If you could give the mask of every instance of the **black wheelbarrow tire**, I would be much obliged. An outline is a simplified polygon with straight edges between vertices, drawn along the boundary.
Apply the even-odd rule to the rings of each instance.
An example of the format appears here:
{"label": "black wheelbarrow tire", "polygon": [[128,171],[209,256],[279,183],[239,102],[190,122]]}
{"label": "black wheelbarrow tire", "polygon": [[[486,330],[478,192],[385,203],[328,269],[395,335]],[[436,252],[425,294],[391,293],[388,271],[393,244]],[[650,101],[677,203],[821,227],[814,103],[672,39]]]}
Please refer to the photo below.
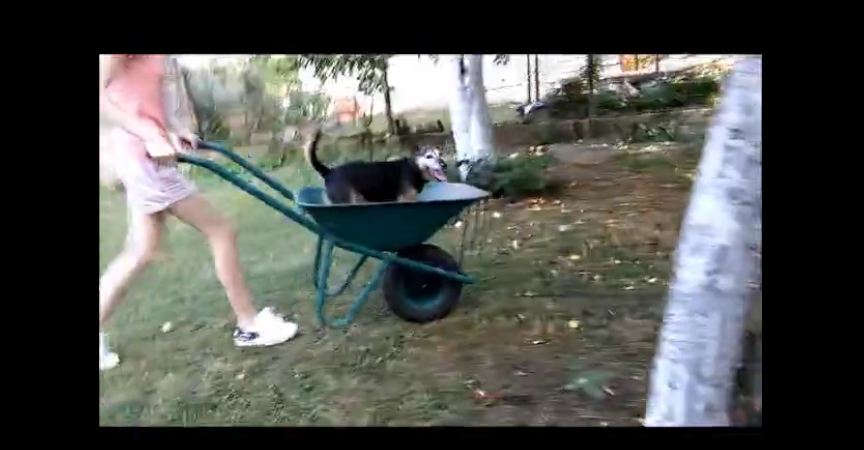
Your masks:
{"label": "black wheelbarrow tire", "polygon": [[[387,270],[383,283],[384,296],[389,309],[400,318],[409,322],[424,323],[441,319],[449,315],[458,303],[461,295],[463,284],[436,274],[406,267],[393,262]],[[450,271],[460,272],[460,266],[449,253],[434,245],[423,244],[398,251],[398,256]]]}

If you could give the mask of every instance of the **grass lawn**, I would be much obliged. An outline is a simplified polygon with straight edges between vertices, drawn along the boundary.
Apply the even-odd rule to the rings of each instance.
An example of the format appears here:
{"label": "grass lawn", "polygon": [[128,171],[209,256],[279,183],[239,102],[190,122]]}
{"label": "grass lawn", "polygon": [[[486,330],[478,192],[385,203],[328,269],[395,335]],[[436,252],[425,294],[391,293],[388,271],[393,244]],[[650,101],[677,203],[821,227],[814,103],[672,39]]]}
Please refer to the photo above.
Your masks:
{"label": "grass lawn", "polygon": [[[594,167],[554,166],[550,175],[564,179],[566,188],[556,195],[514,203],[491,202],[478,253],[469,257],[464,267],[480,281],[464,290],[461,305],[445,320],[425,325],[405,324],[385,309],[380,291],[374,293],[354,325],[344,330],[320,330],[314,317],[311,278],[315,236],[233,187],[211,177],[196,180],[207,197],[238,223],[242,264],[260,305],[271,305],[300,323],[301,335],[290,343],[270,349],[235,349],[231,343],[232,315],[214,272],[205,240],[195,231],[171,218],[160,258],[133,287],[107,329],[122,361],[120,367],[100,375],[100,424],[105,425],[391,425],[638,425],[644,409],[647,374],[653,352],[669,275],[669,264],[690,182],[678,173],[679,166],[692,169],[692,162],[637,163],[620,158]],[[125,230],[125,207],[121,193],[100,190],[100,272],[122,247]],[[292,188],[321,182],[307,167],[285,167],[274,174]],[[462,231],[449,227],[434,239],[449,249]],[[344,254],[333,274],[335,281],[343,277],[355,256]],[[159,328],[170,320],[174,330],[164,334]]]}

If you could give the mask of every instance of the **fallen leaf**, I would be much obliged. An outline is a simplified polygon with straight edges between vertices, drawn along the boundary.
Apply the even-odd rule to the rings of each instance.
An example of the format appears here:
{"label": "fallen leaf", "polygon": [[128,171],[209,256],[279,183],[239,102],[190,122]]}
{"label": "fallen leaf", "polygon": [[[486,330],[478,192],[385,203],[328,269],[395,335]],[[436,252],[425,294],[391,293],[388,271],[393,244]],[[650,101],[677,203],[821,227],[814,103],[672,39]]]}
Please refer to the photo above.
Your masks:
{"label": "fallen leaf", "polygon": [[496,211],[497,212],[493,212],[492,216],[497,219],[502,217],[502,214]]}
{"label": "fallen leaf", "polygon": [[580,321],[576,320],[569,320],[568,323],[569,328],[573,329],[577,329],[579,328],[581,324]]}
{"label": "fallen leaf", "polygon": [[653,284],[657,282],[658,279],[655,277],[651,277],[653,278],[650,278],[646,281],[650,284]]}
{"label": "fallen leaf", "polygon": [[454,225],[455,228],[461,228],[463,226],[463,222],[461,221],[457,221]]}
{"label": "fallen leaf", "polygon": [[564,232],[568,231],[572,229],[572,225],[568,225],[564,224],[566,225],[559,225],[558,230],[559,228],[559,232]]}
{"label": "fallen leaf", "polygon": [[557,277],[559,274],[559,272],[557,270],[553,269],[549,271],[551,272],[550,273],[553,277]]}
{"label": "fallen leaf", "polygon": [[634,290],[636,288],[633,286],[627,286],[623,289],[626,291]]}
{"label": "fallen leaf", "polygon": [[518,240],[513,240],[511,245],[514,250],[518,250],[519,248],[519,244]]}
{"label": "fallen leaf", "polygon": [[572,254],[567,257],[572,261],[577,261],[582,259],[581,255],[576,254]]}
{"label": "fallen leaf", "polygon": [[169,322],[166,322],[162,325],[161,330],[164,333],[168,333],[173,330],[173,326],[172,322],[168,321]]}
{"label": "fallen leaf", "polygon": [[245,373],[241,373],[236,376],[236,379],[242,381],[244,378],[245,380]]}
{"label": "fallen leaf", "polygon": [[530,343],[532,345],[541,345],[546,344],[550,342],[550,340],[544,339],[537,339],[535,340],[531,340]]}
{"label": "fallen leaf", "polygon": [[524,291],[526,292],[522,293],[522,296],[527,297],[536,297],[537,295],[537,293],[530,291]]}

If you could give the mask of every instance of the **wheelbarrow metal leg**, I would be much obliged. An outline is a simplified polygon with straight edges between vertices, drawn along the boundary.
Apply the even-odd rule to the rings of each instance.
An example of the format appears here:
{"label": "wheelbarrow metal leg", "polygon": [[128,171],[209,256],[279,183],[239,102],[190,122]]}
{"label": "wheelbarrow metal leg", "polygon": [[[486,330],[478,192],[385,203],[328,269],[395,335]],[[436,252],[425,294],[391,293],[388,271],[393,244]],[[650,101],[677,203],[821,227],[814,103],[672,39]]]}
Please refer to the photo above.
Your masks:
{"label": "wheelbarrow metal leg", "polygon": [[[342,285],[336,291],[327,292],[327,296],[337,296],[343,294],[347,288],[353,281],[360,269],[369,257],[365,254],[360,257],[355,265],[352,269]],[[316,254],[313,269],[313,285],[316,289],[320,289],[318,278],[318,274],[320,269],[324,237],[319,237],[317,245]]]}
{"label": "wheelbarrow metal leg", "polygon": [[328,319],[325,310],[328,297],[342,293],[354,277],[367,256],[363,256],[354,268],[347,281],[335,294],[328,293],[328,282],[332,261],[332,256],[334,244],[331,240],[321,240],[320,258],[316,258],[317,291],[316,312],[319,321],[322,325],[337,328],[346,326],[353,322],[373,290],[377,289],[387,268],[390,263],[382,261],[372,278],[355,299],[348,312],[344,317],[336,319]]}

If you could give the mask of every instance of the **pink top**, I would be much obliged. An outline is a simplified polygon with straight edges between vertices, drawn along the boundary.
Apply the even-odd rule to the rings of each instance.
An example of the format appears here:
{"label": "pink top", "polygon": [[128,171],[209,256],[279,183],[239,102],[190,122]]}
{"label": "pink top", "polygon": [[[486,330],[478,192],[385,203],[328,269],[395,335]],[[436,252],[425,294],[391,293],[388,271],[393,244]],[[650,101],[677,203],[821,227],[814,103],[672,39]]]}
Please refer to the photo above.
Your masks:
{"label": "pink top", "polygon": [[[167,134],[168,124],[165,107],[163,83],[166,78],[168,60],[166,55],[115,55],[120,61],[100,101],[110,99],[115,106],[137,117],[141,124],[135,131],[114,128],[112,147],[118,148],[114,153],[114,168],[125,189],[130,212],[150,214],[162,211],[179,201],[195,193],[195,187],[179,173],[176,167],[158,165],[148,156],[147,147],[155,136]],[[155,133],[139,129],[144,127],[151,128]],[[135,133],[147,134],[142,136]]]}
{"label": "pink top", "polygon": [[166,55],[119,55],[122,61],[105,89],[105,94],[116,106],[136,115],[143,120],[148,121],[159,128],[160,134],[164,134],[168,128],[162,94],[162,85],[165,74],[166,60]]}

